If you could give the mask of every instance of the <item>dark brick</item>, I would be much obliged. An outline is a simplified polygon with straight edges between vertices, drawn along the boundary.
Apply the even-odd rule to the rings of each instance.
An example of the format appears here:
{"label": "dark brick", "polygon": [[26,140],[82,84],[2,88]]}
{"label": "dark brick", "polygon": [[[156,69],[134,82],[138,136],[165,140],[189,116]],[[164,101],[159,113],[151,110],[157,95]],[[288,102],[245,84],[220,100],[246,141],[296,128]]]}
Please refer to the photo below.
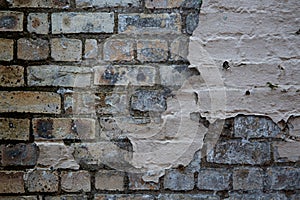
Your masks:
{"label": "dark brick", "polygon": [[210,168],[212,169],[203,169],[199,171],[198,178],[198,182],[197,187],[202,190],[227,190],[231,188],[230,185],[231,177],[232,175],[230,171],[226,169],[214,169]]}
{"label": "dark brick", "polygon": [[169,169],[171,170],[167,170],[164,179],[164,187],[167,189],[176,190],[174,191],[183,190],[192,190],[194,187],[194,174],[189,172],[185,172],[184,170],[176,169]]}
{"label": "dark brick", "polygon": [[233,189],[236,190],[258,190],[263,189],[263,178],[264,178],[263,174],[263,170],[258,168],[235,168],[233,172]]}
{"label": "dark brick", "polygon": [[216,195],[202,194],[160,194],[157,199],[160,200],[219,200],[220,198],[220,197]]}
{"label": "dark brick", "polygon": [[187,33],[192,34],[195,29],[197,28],[199,21],[199,14],[197,13],[191,13],[187,16],[186,21],[186,29]]}
{"label": "dark brick", "polygon": [[26,185],[28,189],[29,192],[54,192],[58,191],[58,181],[59,183],[58,173],[54,171],[42,170],[38,170],[29,171],[26,177]]}
{"label": "dark brick", "polygon": [[[23,177],[24,173],[23,172],[11,171],[0,171],[0,193],[23,193],[25,192],[24,188],[24,184]],[[2,199],[1,196],[0,199]]]}
{"label": "dark brick", "polygon": [[163,94],[157,91],[152,91],[140,90],[133,94],[131,98],[131,109],[140,111],[144,112],[146,111],[150,111],[163,112],[166,108],[166,100]]}
{"label": "dark brick", "polygon": [[276,167],[272,168],[268,168],[267,171],[266,186],[268,189],[279,190],[291,190],[300,189],[300,168],[286,167]]}
{"label": "dark brick", "polygon": [[230,195],[229,200],[288,200],[287,198],[284,194],[280,193],[265,193],[257,191],[257,192],[248,193],[248,194],[231,193],[230,192],[229,197]]}

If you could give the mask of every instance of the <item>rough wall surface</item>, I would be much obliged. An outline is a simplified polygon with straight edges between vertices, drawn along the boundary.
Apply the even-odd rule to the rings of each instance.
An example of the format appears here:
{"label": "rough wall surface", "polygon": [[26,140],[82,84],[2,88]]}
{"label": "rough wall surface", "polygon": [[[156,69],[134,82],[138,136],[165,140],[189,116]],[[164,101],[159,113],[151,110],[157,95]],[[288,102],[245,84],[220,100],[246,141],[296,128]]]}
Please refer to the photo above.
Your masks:
{"label": "rough wall surface", "polygon": [[67,199],[94,199],[99,200],[118,199],[157,199],[161,200],[194,199],[300,199],[300,127],[299,12],[299,0],[282,1],[274,0],[252,1],[221,1],[209,0],[202,2],[198,0],[49,0],[0,0],[0,199],[60,200]]}

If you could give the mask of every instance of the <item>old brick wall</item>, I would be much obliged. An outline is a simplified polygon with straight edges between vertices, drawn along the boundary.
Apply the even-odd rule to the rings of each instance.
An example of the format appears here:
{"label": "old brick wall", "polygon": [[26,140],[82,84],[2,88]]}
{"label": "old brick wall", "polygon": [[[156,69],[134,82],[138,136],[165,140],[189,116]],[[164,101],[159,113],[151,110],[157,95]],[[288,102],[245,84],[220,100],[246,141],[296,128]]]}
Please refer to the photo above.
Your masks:
{"label": "old brick wall", "polygon": [[[173,199],[290,199],[295,200],[300,198],[300,122],[298,105],[300,99],[299,48],[299,2],[295,0],[284,1],[270,0],[246,2],[208,0],[203,2],[195,0],[0,0],[0,199],[41,199],[45,200],[68,199]],[[201,68],[208,57],[213,60],[227,93],[227,115],[211,120],[209,115],[214,101],[212,92],[208,101],[204,96],[210,84]],[[197,67],[190,66],[190,57],[201,64]],[[190,43],[190,36],[199,42],[195,49]],[[222,69],[222,63],[229,60],[230,70]],[[247,97],[255,100],[242,102]]]}

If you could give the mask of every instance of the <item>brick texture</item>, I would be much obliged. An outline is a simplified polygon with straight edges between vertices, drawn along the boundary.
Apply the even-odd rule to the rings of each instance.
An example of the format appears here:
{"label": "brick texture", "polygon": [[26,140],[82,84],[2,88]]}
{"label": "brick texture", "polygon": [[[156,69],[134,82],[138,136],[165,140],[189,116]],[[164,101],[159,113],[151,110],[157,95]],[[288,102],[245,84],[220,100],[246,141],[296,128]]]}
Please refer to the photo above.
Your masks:
{"label": "brick texture", "polygon": [[3,140],[22,140],[26,141],[29,140],[30,128],[30,120],[28,119],[23,119],[5,118],[0,118],[0,139]]}
{"label": "brick texture", "polygon": [[24,173],[23,172],[13,171],[0,171],[0,193],[23,193],[25,192],[24,185],[23,177]]}
{"label": "brick texture", "polygon": [[21,12],[4,11],[0,11],[0,32],[3,31],[23,31],[23,20],[24,14]]}
{"label": "brick texture", "polygon": [[13,87],[24,86],[24,68],[21,66],[1,66],[0,64],[0,86],[3,87]]}

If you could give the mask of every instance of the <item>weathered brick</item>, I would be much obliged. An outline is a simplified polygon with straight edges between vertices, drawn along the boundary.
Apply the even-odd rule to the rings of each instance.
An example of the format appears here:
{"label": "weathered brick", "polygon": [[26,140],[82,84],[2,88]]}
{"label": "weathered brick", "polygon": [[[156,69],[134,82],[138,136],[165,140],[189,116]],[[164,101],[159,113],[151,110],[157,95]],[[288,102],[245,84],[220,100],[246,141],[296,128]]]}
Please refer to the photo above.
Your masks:
{"label": "weathered brick", "polygon": [[0,60],[3,61],[9,61],[13,60],[13,55],[14,55],[13,51],[14,41],[10,39],[6,39],[0,38],[0,50],[1,48],[0,55]]}
{"label": "weathered brick", "polygon": [[59,95],[55,93],[45,92],[40,92],[12,91],[14,92],[1,91],[0,94],[0,112],[15,112],[38,113],[60,113],[60,106],[61,102],[60,97]]}
{"label": "weathered brick", "polygon": [[167,189],[176,190],[174,191],[183,190],[192,190],[194,187],[194,174],[189,172],[185,172],[177,169],[169,169],[168,171],[167,169],[164,179],[164,188]]}
{"label": "weathered brick", "polygon": [[28,22],[27,26],[27,30],[32,33],[43,34],[48,34],[49,30],[49,25],[48,14],[46,13],[30,13],[27,20]]}
{"label": "weathered brick", "polygon": [[94,199],[97,200],[108,200],[112,199],[117,200],[153,200],[155,199],[153,195],[145,194],[96,194]]}
{"label": "weathered brick", "polygon": [[263,180],[264,176],[263,174],[263,170],[258,168],[235,168],[233,171],[233,189],[236,190],[262,190],[263,188]]}
{"label": "weathered brick", "polygon": [[132,190],[159,190],[160,186],[160,184],[159,183],[151,182],[145,182],[142,178],[143,174],[130,173],[128,174],[129,180],[129,189]]}
{"label": "weathered brick", "polygon": [[135,7],[140,6],[141,2],[142,1],[136,0],[121,0],[123,1],[117,0],[92,0],[94,1],[88,0],[76,0],[76,7],[80,8],[93,7],[120,7],[118,6],[126,7],[130,7],[134,6]]}
{"label": "weathered brick", "polygon": [[66,195],[54,196],[47,196],[43,199],[48,200],[86,200],[89,198],[85,195],[75,194],[72,195],[71,193],[70,195]]}
{"label": "weathered brick", "polygon": [[51,57],[56,61],[79,61],[81,60],[82,50],[82,44],[81,40],[75,39],[59,38],[55,38],[51,40]]}
{"label": "weathered brick", "polygon": [[87,39],[85,42],[84,54],[84,58],[88,59],[97,58],[99,55],[100,50],[99,49],[97,40],[93,39]]}
{"label": "weathered brick", "polygon": [[36,7],[53,8],[68,8],[70,4],[70,0],[9,0],[13,7],[31,7],[38,8]]}
{"label": "weathered brick", "polygon": [[135,42],[134,40],[116,39],[108,39],[104,44],[103,50],[104,54],[104,60],[109,61],[132,61],[134,58],[134,46]]}
{"label": "weathered brick", "polygon": [[25,177],[25,184],[29,192],[57,192],[58,190],[58,186],[59,182],[58,173],[55,171],[43,170],[39,169],[35,169],[35,170],[28,171]]}
{"label": "weathered brick", "polygon": [[290,196],[290,200],[299,200],[300,198],[300,193],[299,192]]}
{"label": "weathered brick", "polygon": [[94,69],[94,84],[97,85],[128,85],[129,83],[134,86],[151,86],[155,85],[156,81],[156,71],[155,67],[149,66],[115,66],[110,65],[108,66],[96,66]]}
{"label": "weathered brick", "polygon": [[50,65],[41,65],[39,66],[30,66],[27,68],[28,80],[28,85],[31,86],[51,86],[72,87],[90,87],[91,84],[92,72],[91,68],[87,67],[66,66]]}
{"label": "weathered brick", "polygon": [[151,9],[160,8],[177,8],[181,7],[188,8],[200,9],[201,1],[202,0],[146,0],[145,3],[146,7]]}
{"label": "weathered brick", "polygon": [[32,124],[33,122],[33,132],[36,140],[43,139],[59,140],[68,139],[78,139],[83,140],[94,139],[95,137],[95,119],[81,118],[34,118]]}
{"label": "weathered brick", "polygon": [[243,199],[248,200],[257,200],[255,199],[264,200],[288,200],[288,199],[285,194],[276,192],[270,193],[265,193],[257,191],[258,192],[253,192],[246,194],[241,194],[233,192],[230,192],[229,195],[229,200],[239,200]]}
{"label": "weathered brick", "polygon": [[6,145],[2,145],[0,150],[1,154],[1,165],[4,166],[32,166],[36,165],[38,156],[38,149],[36,145],[37,144],[28,144],[18,143],[20,144],[11,145],[13,144]]}
{"label": "weathered brick", "polygon": [[291,136],[300,137],[300,118],[299,116],[297,117],[293,117],[289,118],[289,119],[287,123],[289,130],[289,135]]}
{"label": "weathered brick", "polygon": [[96,112],[97,98],[97,96],[92,92],[75,92],[73,93],[68,93],[64,94],[64,109],[66,113],[71,114],[92,114]]}
{"label": "weathered brick", "polygon": [[114,190],[123,191],[124,189],[124,174],[120,173],[121,172],[107,171],[99,171],[101,172],[97,172],[95,176],[95,185],[96,189],[103,190]]}
{"label": "weathered brick", "polygon": [[165,111],[167,106],[166,103],[166,97],[162,92],[156,91],[138,90],[140,91],[135,92],[131,97],[131,109],[140,111],[145,112],[143,111],[148,111],[161,112]]}
{"label": "weathered brick", "polygon": [[17,48],[17,53],[18,59],[27,60],[40,60],[47,59],[49,54],[49,43],[47,40],[39,39],[28,39],[22,38],[17,41],[18,50]]}
{"label": "weathered brick", "polygon": [[220,197],[216,195],[202,194],[159,194],[157,199],[160,200],[192,200],[220,200]]}
{"label": "weathered brick", "polygon": [[229,170],[225,169],[216,169],[210,168],[212,169],[200,169],[198,176],[198,182],[197,187],[202,190],[227,190],[231,189],[230,183],[232,175],[232,174]]}
{"label": "weathered brick", "polygon": [[262,117],[254,116],[236,116],[234,120],[234,135],[235,137],[250,138],[271,137],[275,137],[279,134],[281,130],[280,129],[271,119]]}
{"label": "weathered brick", "polygon": [[158,40],[138,40],[137,43],[137,59],[142,62],[159,62],[166,61],[168,57],[168,51],[169,51],[167,42],[165,40],[161,40],[157,39]]}
{"label": "weathered brick", "polygon": [[62,143],[54,143],[40,142],[37,144],[39,148],[39,157],[37,162],[39,166],[47,167],[50,169],[79,169],[79,165],[78,164],[74,159],[73,155],[74,149],[73,147],[67,146]]}
{"label": "weathered brick", "polygon": [[113,114],[128,113],[129,109],[128,108],[129,101],[128,103],[127,95],[123,93],[119,93],[115,92],[116,93],[100,93],[96,94],[99,100],[98,100],[95,109],[96,107],[96,112],[100,114]]}
{"label": "weathered brick", "polygon": [[23,31],[23,19],[24,15],[22,12],[6,11],[0,11],[0,32],[3,31]]}
{"label": "weathered brick", "polygon": [[0,86],[3,87],[15,87],[24,86],[24,67],[20,66],[4,66],[0,65]]}
{"label": "weathered brick", "polygon": [[271,167],[273,168],[268,168],[266,174],[267,175],[266,180],[266,186],[268,189],[277,190],[292,190],[299,189],[300,187],[300,168],[286,167]]}
{"label": "weathered brick", "polygon": [[270,147],[268,143],[260,142],[244,142],[238,141],[232,140],[234,141],[229,141],[217,143],[215,149],[208,153],[207,160],[210,162],[229,164],[249,164],[253,165],[256,164],[262,164],[266,163],[270,161]]}
{"label": "weathered brick", "polygon": [[0,193],[23,193],[25,192],[24,188],[24,184],[23,177],[24,173],[23,172],[11,171],[0,171]]}
{"label": "weathered brick", "polygon": [[282,141],[274,142],[272,143],[273,149],[274,160],[277,162],[295,162],[300,161],[300,154],[299,156],[300,148],[300,142],[298,141],[288,140],[290,141]]}
{"label": "weathered brick", "polygon": [[190,13],[186,18],[186,31],[187,33],[192,34],[197,27],[199,22],[199,13]]}
{"label": "weathered brick", "polygon": [[68,192],[89,192],[91,189],[91,184],[90,179],[91,179],[90,175],[88,171],[77,171],[75,172],[62,172],[61,177],[61,186],[63,191]]}
{"label": "weathered brick", "polygon": [[66,13],[53,13],[52,16],[52,33],[54,34],[65,33],[113,33],[114,25],[114,14],[112,13],[100,13],[102,12],[94,13],[89,13],[70,12]]}
{"label": "weathered brick", "polygon": [[175,13],[167,14],[168,13],[160,14],[138,14],[134,13],[136,14],[119,14],[118,32],[120,33],[124,32],[127,33],[138,32],[147,33],[145,32],[151,33],[181,32],[181,18],[179,14],[173,14]]}
{"label": "weathered brick", "polygon": [[36,196],[0,196],[0,199],[3,200],[38,200]]}
{"label": "weathered brick", "polygon": [[0,118],[0,140],[29,140],[30,128],[30,120],[28,119],[24,119],[4,118]]}
{"label": "weathered brick", "polygon": [[181,37],[177,37],[173,42],[172,40],[170,51],[171,56],[170,59],[176,61],[187,61],[188,52],[188,48],[189,38],[186,36],[179,36]]}

